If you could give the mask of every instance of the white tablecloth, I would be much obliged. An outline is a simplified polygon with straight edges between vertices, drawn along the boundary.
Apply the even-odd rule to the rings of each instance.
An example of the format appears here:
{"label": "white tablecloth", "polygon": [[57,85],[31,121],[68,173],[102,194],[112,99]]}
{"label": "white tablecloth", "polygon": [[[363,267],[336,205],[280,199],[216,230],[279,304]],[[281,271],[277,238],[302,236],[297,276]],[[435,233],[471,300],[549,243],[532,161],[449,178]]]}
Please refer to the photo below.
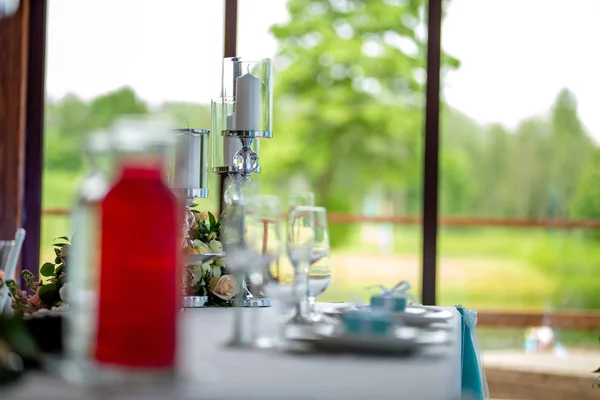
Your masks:
{"label": "white tablecloth", "polygon": [[[149,393],[98,393],[97,389],[93,396],[84,388],[69,385],[47,374],[29,374],[23,382],[0,394],[0,398],[13,400],[28,399],[72,399],[95,398],[151,399],[270,400],[357,399],[364,400],[460,400],[461,379],[460,314],[453,308],[448,308],[455,315],[451,323],[455,340],[452,344],[415,356],[406,358],[370,357],[354,355],[302,355],[277,352],[229,348],[222,345],[231,337],[234,309],[209,308],[205,309],[189,309],[182,313],[182,342],[180,363],[186,372],[185,381],[176,388],[158,392],[149,388]],[[263,322],[274,314],[272,309],[243,309],[244,313],[252,313]]]}

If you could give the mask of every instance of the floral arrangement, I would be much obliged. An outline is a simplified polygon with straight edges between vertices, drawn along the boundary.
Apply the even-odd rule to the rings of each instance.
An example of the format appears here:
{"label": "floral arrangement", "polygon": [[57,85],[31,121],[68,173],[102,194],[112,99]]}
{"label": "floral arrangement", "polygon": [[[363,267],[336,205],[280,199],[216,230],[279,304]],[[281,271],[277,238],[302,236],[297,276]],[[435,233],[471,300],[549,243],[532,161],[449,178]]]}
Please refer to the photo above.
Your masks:
{"label": "floral arrangement", "polygon": [[[18,314],[31,313],[44,309],[50,309],[66,304],[68,286],[66,279],[67,256],[72,243],[67,236],[55,238],[53,245],[55,254],[54,262],[45,262],[40,269],[41,280],[36,281],[34,275],[28,271],[23,271],[21,275],[26,284],[26,290],[22,290],[14,280],[4,280],[4,273],[0,270],[0,287],[6,284],[12,301],[12,307]],[[235,276],[227,272],[224,258],[218,258],[200,265],[187,267],[187,275],[186,290],[189,295],[208,297],[207,306],[227,306],[230,302],[239,292],[241,288]],[[223,246],[221,240],[221,219],[217,219],[212,213],[192,209],[196,221],[191,227],[189,233],[193,246],[185,250],[189,254],[206,254],[223,253]]]}
{"label": "floral arrangement", "polygon": [[14,280],[4,280],[4,274],[0,270],[0,287],[6,285],[12,300],[11,307],[18,313],[32,313],[44,309],[51,309],[55,307],[61,306],[66,303],[67,291],[66,274],[67,256],[71,243],[68,237],[60,237],[55,239],[53,244],[55,256],[54,262],[47,262],[42,265],[40,269],[40,275],[44,278],[36,282],[34,276],[31,272],[26,270],[22,271],[21,275],[26,284],[27,290],[22,290]]}
{"label": "floral arrangement", "polygon": [[[209,262],[200,265],[188,267],[188,291],[190,295],[201,296],[208,296],[208,305],[217,306],[227,306],[230,300],[240,292],[240,286],[236,278],[227,272],[224,258],[218,258]],[[223,253],[223,246],[221,242],[221,236],[222,228],[221,219],[217,219],[211,212],[203,212],[192,209],[195,218],[195,222],[190,229],[189,235],[192,240],[193,247],[187,249],[188,254],[206,254]]]}

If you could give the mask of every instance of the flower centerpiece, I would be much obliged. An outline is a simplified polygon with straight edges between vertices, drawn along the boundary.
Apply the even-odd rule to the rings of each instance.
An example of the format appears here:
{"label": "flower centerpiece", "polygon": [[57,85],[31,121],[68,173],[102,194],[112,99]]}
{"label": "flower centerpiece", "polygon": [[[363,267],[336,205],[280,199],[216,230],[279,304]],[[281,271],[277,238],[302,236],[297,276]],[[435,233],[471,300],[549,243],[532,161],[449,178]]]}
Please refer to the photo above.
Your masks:
{"label": "flower centerpiece", "polygon": [[[240,286],[236,278],[227,272],[225,257],[220,257],[200,265],[189,266],[187,287],[189,295],[198,296],[208,296],[207,306],[227,306],[232,299],[240,292]],[[212,213],[192,209],[196,222],[190,227],[189,236],[192,240],[192,247],[186,249],[188,254],[223,254],[223,248],[221,240],[222,225],[221,219],[217,219]]]}
{"label": "flower centerpiece", "polygon": [[[41,280],[37,281],[32,273],[25,270],[21,275],[26,284],[26,289],[21,289],[15,280],[4,280],[4,276],[0,274],[0,287],[6,284],[12,301],[12,307],[17,314],[30,314],[42,310],[50,310],[67,304],[68,286],[66,273],[68,252],[72,244],[68,237],[64,236],[55,239],[53,244],[55,256],[53,262],[45,262],[40,269]],[[219,257],[201,265],[187,266],[186,292],[191,296],[207,296],[207,306],[227,306],[230,302],[239,292],[241,288],[236,278],[226,270],[225,257]],[[195,223],[190,227],[189,235],[192,240],[192,247],[186,248],[187,254],[222,254],[224,250],[221,240],[221,220],[216,218],[212,213],[191,209],[195,217]]]}

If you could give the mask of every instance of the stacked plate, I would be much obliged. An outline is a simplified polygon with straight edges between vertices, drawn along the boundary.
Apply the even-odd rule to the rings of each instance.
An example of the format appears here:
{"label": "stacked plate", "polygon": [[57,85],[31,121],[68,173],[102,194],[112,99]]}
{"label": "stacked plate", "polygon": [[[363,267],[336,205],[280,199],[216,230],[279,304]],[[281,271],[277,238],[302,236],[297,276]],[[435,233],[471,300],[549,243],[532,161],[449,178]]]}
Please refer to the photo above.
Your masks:
{"label": "stacked plate", "polygon": [[[434,324],[437,326],[445,326],[451,328],[445,323],[453,317],[450,311],[422,306],[408,306],[404,312],[394,312],[390,314],[393,321],[398,325],[423,328],[428,327]],[[356,311],[368,311],[372,308],[367,305],[346,305],[344,306],[328,308],[323,311],[323,314],[333,318],[341,319],[345,313]]]}
{"label": "stacked plate", "polygon": [[347,305],[339,307],[333,307],[323,310],[323,314],[329,318],[320,323],[313,326],[303,335],[294,337],[293,341],[307,346],[309,350],[332,353],[362,353],[384,355],[409,355],[426,347],[437,346],[450,343],[452,327],[448,322],[453,316],[450,311],[442,310],[420,306],[407,307],[406,312],[397,312],[389,314],[394,325],[387,335],[380,335],[349,333],[345,330],[343,320],[345,313],[358,311],[369,312],[370,306],[357,306]]}

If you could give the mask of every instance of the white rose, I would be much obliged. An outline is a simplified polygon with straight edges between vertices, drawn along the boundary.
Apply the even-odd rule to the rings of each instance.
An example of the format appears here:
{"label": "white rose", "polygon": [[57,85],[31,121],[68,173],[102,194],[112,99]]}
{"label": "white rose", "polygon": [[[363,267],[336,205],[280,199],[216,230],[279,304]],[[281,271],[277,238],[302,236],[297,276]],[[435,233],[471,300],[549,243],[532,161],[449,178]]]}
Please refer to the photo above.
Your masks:
{"label": "white rose", "polygon": [[226,266],[225,265],[225,259],[223,258],[219,258],[215,260],[214,261],[214,265],[220,267]]}
{"label": "white rose", "polygon": [[205,275],[212,272],[212,267],[210,264],[210,262],[206,263],[204,263],[201,268],[202,270],[202,275]]}
{"label": "white rose", "polygon": [[236,279],[233,275],[224,275],[220,277],[215,277],[210,280],[209,287],[210,292],[216,296],[224,300],[229,300],[233,298],[239,291],[239,287],[238,283]]}
{"label": "white rose", "polygon": [[221,253],[223,252],[223,248],[222,243],[216,240],[211,240],[208,245],[209,248],[212,253]]}
{"label": "white rose", "polygon": [[213,266],[212,269],[212,276],[215,277],[220,277],[221,275],[221,267],[219,266]]}
{"label": "white rose", "polygon": [[68,294],[67,283],[65,283],[59,290],[59,296],[61,300],[61,301],[66,303],[68,298]]}
{"label": "white rose", "polygon": [[194,240],[193,243],[194,247],[199,253],[200,254],[205,254],[210,253],[211,250],[210,249],[208,245],[204,243],[199,240]]}

